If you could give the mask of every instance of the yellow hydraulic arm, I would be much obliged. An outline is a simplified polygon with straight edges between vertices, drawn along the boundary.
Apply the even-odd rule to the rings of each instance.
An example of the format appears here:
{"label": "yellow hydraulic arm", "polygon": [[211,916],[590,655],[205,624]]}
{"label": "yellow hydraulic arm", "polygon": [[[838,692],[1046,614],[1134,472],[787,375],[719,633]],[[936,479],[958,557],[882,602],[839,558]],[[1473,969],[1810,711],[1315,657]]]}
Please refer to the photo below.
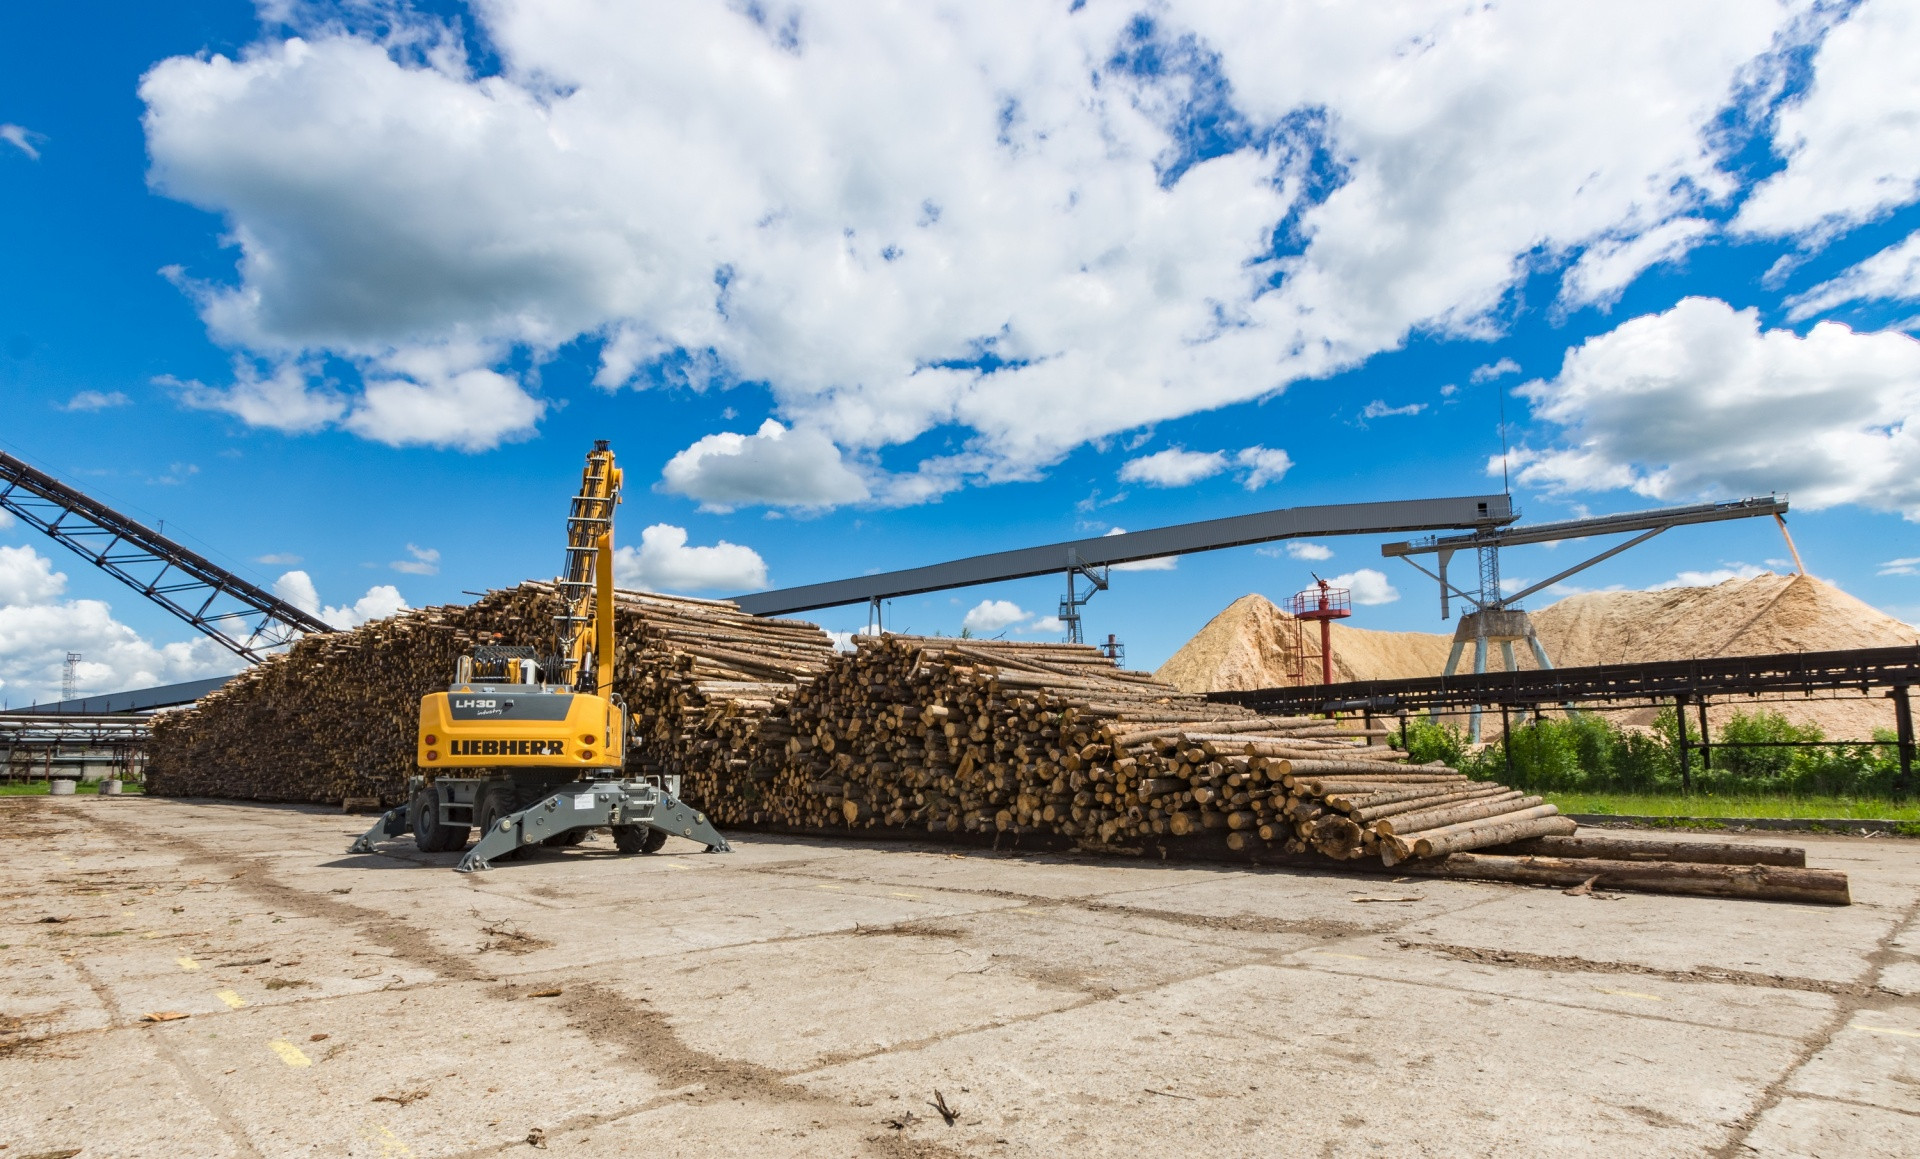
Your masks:
{"label": "yellow hydraulic arm", "polygon": [[611,692],[614,647],[613,638],[613,516],[620,497],[623,476],[606,441],[601,440],[589,454],[579,491],[572,503],[568,523],[567,569],[557,582],[562,608],[556,619],[564,670],[562,682],[584,692],[590,655],[593,659],[591,674],[597,691],[604,696]]}

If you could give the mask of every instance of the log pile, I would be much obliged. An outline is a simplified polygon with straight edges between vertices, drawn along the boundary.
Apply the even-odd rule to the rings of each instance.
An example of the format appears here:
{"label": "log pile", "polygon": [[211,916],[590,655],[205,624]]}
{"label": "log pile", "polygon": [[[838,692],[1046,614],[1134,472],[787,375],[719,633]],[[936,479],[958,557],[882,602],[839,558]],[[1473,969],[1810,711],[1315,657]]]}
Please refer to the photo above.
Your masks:
{"label": "log pile", "polygon": [[[1307,856],[1396,867],[1396,872],[1566,885],[1593,884],[1720,896],[1755,896],[1846,903],[1846,877],[1806,868],[1798,850],[1570,837],[1576,825],[1539,798],[1439,766],[1412,766],[1382,741],[1388,731],[1320,718],[1261,717],[1119,669],[1090,646],[905,636],[857,637],[852,652],[834,652],[829,636],[810,623],[748,617],[730,603],[621,591],[616,612],[616,686],[639,721],[627,771],[681,776],[683,797],[722,825],[819,832],[898,831],[1121,851],[1215,846],[1276,862]],[[447,685],[456,657],[480,643],[547,640],[556,601],[551,584],[533,583],[491,593],[471,606],[419,609],[348,632],[305,639],[186,710],[156,721],[148,778],[154,794],[333,802],[366,796],[397,803],[413,766],[418,697]]]}
{"label": "log pile", "polygon": [[[237,676],[193,708],[157,717],[148,771],[150,790],[156,794],[336,803],[354,797],[397,803],[414,768],[418,702],[425,693],[446,688],[458,656],[483,643],[548,640],[556,603],[551,584],[529,583],[491,593],[470,606],[420,608],[349,631],[304,638],[289,650]],[[758,730],[766,728],[774,746],[785,742],[784,713],[798,682],[822,673],[833,656],[830,637],[811,624],[750,618],[728,603],[622,591],[616,604],[616,687],[640,719],[639,742],[629,752],[629,771],[680,774],[689,799],[725,801],[738,753],[768,747]]]}
{"label": "log pile", "polygon": [[1439,768],[1408,768],[1398,752],[1373,742],[1386,733],[1317,718],[1269,718],[1181,693],[1142,674],[1118,670],[1093,647],[893,636],[857,638],[855,653],[800,690],[790,715],[796,729],[783,754],[760,754],[747,762],[770,779],[762,803],[741,821],[795,828],[912,826],[933,833],[1041,833],[1096,847],[1125,847],[1147,839],[1223,832],[1230,850],[1318,851],[1341,860],[1376,853],[1388,862],[1574,830],[1549,804]]}

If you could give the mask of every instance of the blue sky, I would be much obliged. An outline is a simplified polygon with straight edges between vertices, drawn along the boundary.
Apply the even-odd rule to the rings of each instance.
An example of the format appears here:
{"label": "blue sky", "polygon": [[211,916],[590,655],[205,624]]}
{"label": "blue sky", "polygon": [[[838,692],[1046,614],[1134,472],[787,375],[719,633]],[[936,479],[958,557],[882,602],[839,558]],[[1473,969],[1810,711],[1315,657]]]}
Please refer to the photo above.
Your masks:
{"label": "blue sky", "polygon": [[[1345,14],[1289,4],[983,4],[878,16],[860,5],[284,3],[13,7],[0,17],[0,208],[10,225],[0,297],[0,445],[343,621],[555,572],[567,490],[592,439],[610,438],[629,476],[620,530],[625,581],[711,596],[1277,506],[1495,491],[1504,404],[1516,500],[1531,520],[1787,490],[1808,568],[1898,616],[1920,620],[1920,426],[1920,136],[1920,17],[1896,2],[1545,7],[1384,4]],[[224,655],[33,532],[0,526],[0,694],[16,705],[56,688],[65,651],[85,653],[81,684],[98,691],[218,670]],[[1224,604],[1252,590],[1280,599],[1320,574],[1356,576],[1358,626],[1444,631],[1430,583],[1350,538],[1321,560],[1236,549],[1121,575],[1086,610],[1090,635],[1118,634],[1138,667],[1156,665]],[[1580,578],[1585,587],[1643,587],[1779,567],[1786,549],[1769,521],[1672,532]],[[1037,580],[897,601],[889,628],[954,632],[983,599],[974,623],[1044,640],[1061,584]],[[1557,570],[1569,547],[1511,552],[1507,575],[1537,578]],[[834,630],[859,626],[862,608],[821,614]]]}

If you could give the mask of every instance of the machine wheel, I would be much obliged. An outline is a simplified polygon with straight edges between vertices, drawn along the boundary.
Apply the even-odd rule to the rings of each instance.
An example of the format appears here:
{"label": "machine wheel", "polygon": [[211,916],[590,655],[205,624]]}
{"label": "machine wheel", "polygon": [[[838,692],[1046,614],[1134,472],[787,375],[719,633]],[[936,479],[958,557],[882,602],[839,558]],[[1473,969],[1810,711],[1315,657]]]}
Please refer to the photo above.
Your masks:
{"label": "machine wheel", "polygon": [[591,832],[587,829],[573,829],[555,835],[545,839],[540,843],[544,846],[553,847],[572,847],[581,844]]}
{"label": "machine wheel", "polygon": [[[508,787],[494,786],[483,791],[478,810],[480,832],[483,837],[492,831],[502,819],[519,810],[518,794]],[[516,857],[519,852],[517,848],[509,852],[497,855],[492,860],[498,861]]]}
{"label": "machine wheel", "polygon": [[418,849],[423,852],[447,852],[464,850],[467,841],[469,826],[440,823],[438,819],[437,795],[433,789],[427,787],[414,796],[410,804],[409,817]]}
{"label": "machine wheel", "polygon": [[667,836],[665,832],[646,825],[618,825],[611,828],[617,849],[621,854],[656,853],[664,844]]}

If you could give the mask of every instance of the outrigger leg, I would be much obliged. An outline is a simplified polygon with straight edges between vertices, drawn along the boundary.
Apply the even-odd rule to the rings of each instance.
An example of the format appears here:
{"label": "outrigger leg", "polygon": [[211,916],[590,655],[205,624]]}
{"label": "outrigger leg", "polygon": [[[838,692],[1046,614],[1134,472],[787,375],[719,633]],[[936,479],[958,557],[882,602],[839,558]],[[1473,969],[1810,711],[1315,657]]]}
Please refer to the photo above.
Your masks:
{"label": "outrigger leg", "polygon": [[370,829],[355,840],[347,852],[367,854],[376,852],[373,842],[383,837],[397,837],[406,832],[409,826],[409,805],[403,804],[382,814]]}
{"label": "outrigger leg", "polygon": [[706,844],[708,852],[731,852],[731,847],[706,818],[655,785],[644,782],[590,782],[567,786],[531,806],[498,820],[464,855],[455,868],[460,872],[492,869],[492,860],[574,829],[639,824]]}

